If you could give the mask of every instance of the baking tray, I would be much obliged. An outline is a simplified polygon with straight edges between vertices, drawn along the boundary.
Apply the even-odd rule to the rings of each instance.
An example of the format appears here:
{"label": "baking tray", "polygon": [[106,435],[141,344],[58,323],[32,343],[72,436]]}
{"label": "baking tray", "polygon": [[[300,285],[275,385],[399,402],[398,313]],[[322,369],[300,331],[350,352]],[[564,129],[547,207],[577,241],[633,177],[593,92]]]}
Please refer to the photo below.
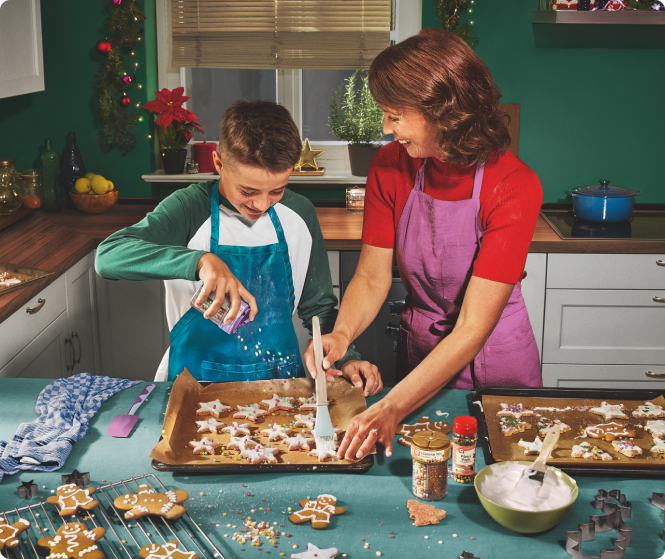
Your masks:
{"label": "baking tray", "polygon": [[[330,473],[340,473],[357,474],[366,472],[374,465],[374,454],[369,454],[359,461],[349,464],[343,464],[336,462],[321,462],[313,464],[286,464],[282,463],[272,464],[251,464],[243,462],[227,464],[216,463],[198,464],[168,464],[152,459],[152,468],[161,472],[172,472],[182,474],[197,474],[206,475],[232,473],[272,473],[276,472],[285,473],[289,472]],[[200,385],[204,387],[215,383],[204,381],[198,381]]]}
{"label": "baking tray", "polygon": [[[665,391],[656,389],[648,390],[555,388],[519,388],[497,387],[485,387],[471,392],[474,416],[478,419],[478,434],[486,464],[490,465],[497,462],[493,455],[484,412],[481,402],[483,395],[529,398],[585,399],[604,400],[638,400],[647,401],[661,396]],[[593,461],[589,461],[589,466],[570,465],[556,465],[556,467],[570,475],[577,476],[581,475],[602,476],[665,478],[665,459],[662,468],[626,467],[615,467],[608,465],[600,467]],[[538,430],[526,431],[536,435]],[[527,456],[522,460],[528,460],[531,456]]]}
{"label": "baking tray", "polygon": [[29,276],[29,279],[23,281],[19,284],[5,288],[0,288],[0,296],[15,290],[23,288],[27,284],[43,279],[45,277],[54,273],[53,271],[49,271],[38,269],[17,266],[9,263],[0,262],[0,273],[7,272],[24,276]]}

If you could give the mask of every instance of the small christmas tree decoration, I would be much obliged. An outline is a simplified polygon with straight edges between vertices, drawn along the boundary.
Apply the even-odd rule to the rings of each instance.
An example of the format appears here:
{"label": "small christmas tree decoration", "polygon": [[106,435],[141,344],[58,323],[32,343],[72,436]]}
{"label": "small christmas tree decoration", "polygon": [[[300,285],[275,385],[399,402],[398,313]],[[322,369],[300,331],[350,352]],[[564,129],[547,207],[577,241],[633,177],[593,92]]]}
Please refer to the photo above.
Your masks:
{"label": "small christmas tree decoration", "polygon": [[120,99],[119,102],[121,106],[126,107],[130,104],[131,101],[129,97],[125,94],[123,94]]}
{"label": "small christmas tree decoration", "polygon": [[103,39],[101,40],[100,40],[96,43],[95,47],[98,53],[102,55],[106,55],[111,51],[112,47],[111,43],[107,40]]}
{"label": "small christmas tree decoration", "polygon": [[[460,26],[460,18],[465,11],[472,12],[468,7],[468,0],[434,0],[437,20],[439,21],[441,28],[456,34],[472,48],[476,47],[478,43],[478,39],[472,31],[469,24],[465,23]],[[576,5],[578,0],[575,0]]]}
{"label": "small christmas tree decoration", "polygon": [[325,171],[324,167],[319,168],[319,167],[315,159],[322,154],[325,150],[315,150],[311,149],[308,139],[305,139],[300,157],[294,168],[292,175],[302,174],[305,175],[323,175]]}

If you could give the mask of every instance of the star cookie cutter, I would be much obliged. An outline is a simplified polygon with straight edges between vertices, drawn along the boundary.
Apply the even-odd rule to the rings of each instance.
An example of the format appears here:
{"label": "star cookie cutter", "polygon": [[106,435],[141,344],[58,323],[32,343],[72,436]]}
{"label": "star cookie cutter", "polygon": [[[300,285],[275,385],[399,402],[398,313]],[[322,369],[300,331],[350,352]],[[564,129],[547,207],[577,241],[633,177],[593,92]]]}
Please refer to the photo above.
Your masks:
{"label": "star cookie cutter", "polygon": [[[654,492],[649,500],[651,504],[665,511],[665,494],[659,493]],[[664,528],[659,538],[665,543],[665,529]],[[665,516],[664,521],[665,523]]]}
{"label": "star cookie cutter", "polygon": [[61,475],[61,482],[63,485],[74,484],[82,489],[90,484],[90,472],[79,472],[75,469],[71,474],[66,475]]}
{"label": "star cookie cutter", "polygon": [[[609,513],[604,515],[590,515],[588,524],[578,524],[578,531],[566,531],[566,551],[574,559],[625,559],[625,549],[631,545],[632,535],[632,528],[625,524],[623,518],[630,518],[632,510],[630,503],[618,489],[607,492],[601,489],[596,496],[592,506],[596,509]],[[582,542],[595,540],[595,533],[604,533],[613,530],[617,530],[617,536],[614,542],[614,550],[601,550],[599,557],[590,556],[581,552]],[[606,502],[609,500],[618,500],[619,504]]]}
{"label": "star cookie cutter", "polygon": [[467,551],[463,551],[461,555],[460,554],[460,559],[481,559],[480,557],[476,557],[473,553]]}
{"label": "star cookie cutter", "polygon": [[22,482],[18,489],[18,494],[19,498],[28,500],[34,497],[38,496],[38,487],[33,480]]}

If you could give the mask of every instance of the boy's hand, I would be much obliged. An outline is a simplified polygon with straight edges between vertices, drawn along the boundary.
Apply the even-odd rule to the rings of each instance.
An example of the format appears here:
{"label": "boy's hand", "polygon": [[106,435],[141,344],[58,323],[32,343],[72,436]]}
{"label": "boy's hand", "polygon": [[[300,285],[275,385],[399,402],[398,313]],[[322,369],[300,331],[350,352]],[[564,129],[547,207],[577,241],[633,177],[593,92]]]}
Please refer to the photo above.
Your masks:
{"label": "boy's hand", "polygon": [[[326,380],[331,381],[336,376],[342,375],[342,371],[332,368],[333,364],[345,355],[349,345],[347,338],[339,332],[332,332],[334,333],[323,335],[321,338],[324,357],[322,366],[326,374]],[[307,349],[304,355],[304,360],[305,366],[314,379],[316,378],[317,372],[314,356],[314,350],[312,340],[309,340]]]}
{"label": "boy's hand", "polygon": [[203,288],[195,302],[196,306],[201,306],[211,292],[215,292],[214,302],[204,313],[204,318],[210,318],[219,310],[223,303],[226,294],[228,294],[231,306],[224,323],[229,324],[237,314],[240,308],[242,298],[250,307],[249,320],[253,321],[258,311],[256,300],[244,287],[221,259],[211,253],[206,253],[200,259],[197,268],[198,277],[203,281]]}
{"label": "boy's hand", "polygon": [[367,361],[354,360],[350,360],[343,365],[342,370],[342,374],[345,378],[349,379],[352,384],[357,387],[362,387],[363,383],[362,378],[366,379],[364,394],[365,397],[372,396],[380,392],[383,388],[382,380],[377,366],[374,365]]}

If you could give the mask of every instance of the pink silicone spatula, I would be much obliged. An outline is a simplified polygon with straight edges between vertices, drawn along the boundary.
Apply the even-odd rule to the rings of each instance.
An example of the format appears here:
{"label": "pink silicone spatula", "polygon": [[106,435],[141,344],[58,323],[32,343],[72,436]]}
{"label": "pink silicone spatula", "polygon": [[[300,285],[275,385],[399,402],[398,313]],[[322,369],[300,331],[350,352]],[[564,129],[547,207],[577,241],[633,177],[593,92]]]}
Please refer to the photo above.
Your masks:
{"label": "pink silicone spatula", "polygon": [[149,384],[143,390],[126,415],[117,415],[107,429],[107,434],[114,437],[123,438],[128,437],[138,420],[138,416],[135,414],[138,409],[155,387],[155,384]]}

